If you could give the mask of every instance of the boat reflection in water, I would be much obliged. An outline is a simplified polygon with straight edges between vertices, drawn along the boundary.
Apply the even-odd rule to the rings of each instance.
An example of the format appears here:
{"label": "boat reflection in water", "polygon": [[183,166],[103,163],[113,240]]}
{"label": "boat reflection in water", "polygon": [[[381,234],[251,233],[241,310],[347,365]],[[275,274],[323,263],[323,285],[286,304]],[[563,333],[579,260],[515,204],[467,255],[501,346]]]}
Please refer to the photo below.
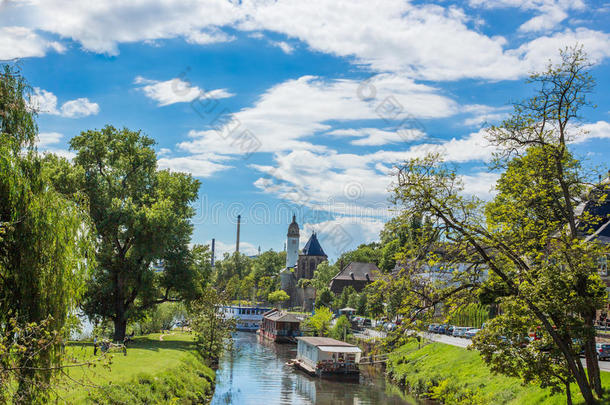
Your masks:
{"label": "boat reflection in water", "polygon": [[397,388],[385,382],[383,372],[379,369],[368,367],[362,367],[359,381],[346,381],[328,380],[312,377],[286,364],[287,361],[296,357],[296,345],[288,344],[276,344],[249,333],[237,332],[234,337],[234,349],[223,356],[216,378],[217,383],[215,394],[212,400],[213,405],[229,404],[250,405],[290,405],[294,404],[351,405],[388,404],[392,405],[417,404],[415,400],[405,399]]}

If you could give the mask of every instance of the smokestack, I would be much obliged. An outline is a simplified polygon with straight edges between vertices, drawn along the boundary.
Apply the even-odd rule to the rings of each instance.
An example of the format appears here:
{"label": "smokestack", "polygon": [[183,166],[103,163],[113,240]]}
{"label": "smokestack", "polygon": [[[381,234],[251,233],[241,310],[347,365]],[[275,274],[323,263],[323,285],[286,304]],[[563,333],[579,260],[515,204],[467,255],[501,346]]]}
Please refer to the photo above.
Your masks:
{"label": "smokestack", "polygon": [[238,215],[237,220],[237,229],[236,248],[236,252],[239,253],[240,234],[240,229],[241,215]]}
{"label": "smokestack", "polygon": [[215,240],[213,237],[211,245],[211,267],[213,268],[215,264]]}

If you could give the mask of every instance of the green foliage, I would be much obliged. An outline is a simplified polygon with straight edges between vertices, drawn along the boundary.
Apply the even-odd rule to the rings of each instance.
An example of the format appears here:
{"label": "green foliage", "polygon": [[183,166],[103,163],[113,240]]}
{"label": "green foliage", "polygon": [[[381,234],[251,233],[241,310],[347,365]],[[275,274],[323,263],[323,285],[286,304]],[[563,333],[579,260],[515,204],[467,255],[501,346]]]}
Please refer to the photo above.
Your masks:
{"label": "green foliage", "polygon": [[28,107],[28,103],[32,95],[31,88],[26,81],[17,68],[6,65],[2,65],[0,76],[0,144],[6,147],[14,155],[18,155],[23,148],[33,149],[35,144],[38,132],[38,128],[35,119],[36,112]]}
{"label": "green foliage", "polygon": [[235,319],[231,317],[227,317],[223,312],[223,307],[230,304],[230,297],[228,293],[217,289],[216,287],[208,286],[203,292],[202,296],[192,303],[190,310],[191,316],[191,328],[196,336],[196,343],[197,349],[201,356],[208,361],[210,365],[216,366],[220,357],[227,346],[226,342],[231,340],[232,333],[235,328]]}
{"label": "green foliage", "polygon": [[183,303],[166,302],[151,308],[144,318],[137,323],[139,334],[149,334],[171,329],[175,325],[177,321],[186,319],[187,315],[186,309]]}
{"label": "green foliage", "polygon": [[327,336],[329,332],[330,324],[333,317],[333,313],[329,308],[325,307],[319,307],[315,309],[315,314],[310,317],[304,321],[305,329],[308,329],[310,333],[316,336]]}
{"label": "green foliage", "polygon": [[335,298],[334,295],[331,290],[327,287],[323,287],[322,289],[317,291],[317,293],[315,305],[316,308],[323,307],[330,307]]}
{"label": "green foliage", "polygon": [[333,305],[334,309],[339,309],[344,308],[350,306],[350,298],[352,301],[353,307],[351,308],[356,308],[358,298],[358,294],[355,289],[351,286],[346,286],[342,291],[335,299]]}
{"label": "green foliage", "polygon": [[[107,126],[100,130],[84,131],[69,142],[71,147],[76,153],[75,170],[84,172],[83,181],[80,186],[88,197],[90,214],[95,224],[98,235],[99,247],[96,255],[99,265],[93,280],[88,286],[84,308],[91,317],[110,317],[115,323],[115,340],[123,340],[127,321],[140,318],[146,310],[159,303],[171,300],[192,299],[199,294],[206,270],[197,265],[188,247],[192,230],[190,219],[194,214],[191,204],[197,197],[199,182],[190,175],[165,171],[157,171],[153,140],[136,131]],[[162,264],[156,270],[152,267],[156,262]]]}
{"label": "green foliage", "polygon": [[[24,338],[16,333],[21,328],[37,327],[43,338],[62,333],[82,294],[83,283],[95,263],[93,252],[94,243],[89,218],[76,205],[54,189],[34,146],[37,134],[35,115],[28,106],[29,88],[23,77],[15,69],[5,66],[0,76],[0,338],[3,342],[3,349],[13,346]],[[24,350],[4,351],[0,359],[0,365],[12,364],[17,372],[12,375],[17,379],[10,382],[17,385],[14,402],[37,403],[44,400],[51,379],[61,360],[61,353],[55,340],[51,343],[38,346],[32,356],[30,342],[20,342]],[[8,377],[0,375],[0,381]]]}
{"label": "green foliage", "polygon": [[[519,376],[525,381],[535,379],[541,386],[559,390],[575,380],[587,404],[591,404],[602,394],[595,348],[595,333],[593,322],[596,311],[605,307],[606,292],[597,271],[599,257],[607,253],[608,247],[585,241],[587,230],[579,227],[579,223],[592,223],[589,213],[580,214],[576,207],[581,203],[598,204],[601,193],[586,193],[590,188],[584,170],[568,149],[569,141],[580,134],[572,131],[572,121],[579,118],[580,109],[588,104],[586,95],[592,91],[593,81],[588,72],[589,65],[580,47],[562,51],[562,62],[530,77],[530,82],[540,85],[536,95],[514,105],[513,115],[501,125],[488,129],[488,139],[497,151],[493,167],[504,170],[497,185],[498,194],[489,205],[475,197],[464,195],[463,186],[454,168],[445,164],[438,154],[407,161],[400,171],[393,199],[406,217],[426,217],[432,220],[440,237],[424,255],[408,251],[409,263],[398,283],[404,287],[379,288],[390,292],[402,289],[401,310],[410,320],[433,313],[440,302],[450,309],[469,302],[481,292],[487,301],[500,304],[505,328],[490,328],[483,339],[474,341],[474,345],[488,355],[484,357],[496,371]],[[517,338],[523,332],[522,319],[548,333],[549,356],[536,356],[523,349]],[[587,375],[573,349],[573,341],[583,341],[587,362]]]}
{"label": "green foliage", "polygon": [[457,326],[474,327],[479,328],[489,319],[490,309],[488,306],[477,303],[471,303],[455,311],[450,314],[448,323]]}
{"label": "green foliage", "polygon": [[312,280],[313,286],[319,291],[329,287],[330,282],[332,278],[338,274],[340,270],[338,267],[337,263],[330,265],[328,261],[324,261],[319,264],[314,272],[314,276]]}
{"label": "green foliage", "polygon": [[381,257],[379,267],[382,271],[387,273],[393,270],[396,264],[396,257],[398,253],[401,246],[399,239],[394,239],[383,246],[381,253]]}
{"label": "green foliage", "polygon": [[330,332],[330,337],[339,340],[346,341],[349,334],[351,330],[351,324],[348,318],[344,314],[337,319],[337,320]]}
{"label": "green foliage", "polygon": [[335,264],[341,263],[345,266],[352,262],[357,262],[374,263],[378,265],[381,259],[381,245],[376,242],[371,243],[359,245],[355,250],[346,252],[341,255]]}
{"label": "green foliage", "polygon": [[282,290],[278,290],[273,292],[268,295],[268,301],[274,304],[276,304],[284,302],[290,299],[290,297],[286,292]]}

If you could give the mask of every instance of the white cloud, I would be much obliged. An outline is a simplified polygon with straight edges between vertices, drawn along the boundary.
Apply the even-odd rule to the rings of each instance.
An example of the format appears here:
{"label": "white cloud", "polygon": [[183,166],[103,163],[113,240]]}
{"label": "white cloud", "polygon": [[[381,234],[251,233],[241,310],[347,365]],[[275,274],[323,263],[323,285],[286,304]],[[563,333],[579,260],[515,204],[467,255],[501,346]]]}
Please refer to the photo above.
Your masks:
{"label": "white cloud", "polygon": [[40,153],[52,153],[65,158],[72,160],[76,155],[74,152],[64,149],[53,146],[59,143],[63,138],[63,134],[56,132],[42,132],[38,134],[38,138],[36,142],[36,145]]}
{"label": "white cloud", "polygon": [[574,137],[573,143],[582,143],[587,141],[591,139],[606,139],[610,138],[610,123],[606,121],[601,121],[601,120],[594,123],[590,123],[581,125],[577,130],[578,136]]}
{"label": "white cloud", "polygon": [[[213,152],[218,153],[240,154],[240,149],[236,145],[235,135],[248,131],[255,137],[259,145],[258,152],[274,152],[290,150],[325,150],[324,146],[316,146],[307,141],[307,138],[324,131],[333,130],[328,122],[334,120],[347,122],[368,119],[381,121],[387,125],[396,125],[409,116],[409,123],[402,127],[400,136],[417,136],[417,130],[410,127],[417,126],[414,118],[437,118],[450,116],[459,110],[454,101],[440,94],[436,88],[416,83],[404,77],[390,74],[382,74],[374,77],[368,82],[353,80],[324,80],[311,76],[305,76],[278,84],[264,93],[254,105],[233,114],[231,121],[220,130],[191,131],[189,135],[193,140],[180,143],[178,148],[193,153]],[[394,103],[400,113],[395,121],[386,113],[389,103]],[[375,137],[371,137],[370,142],[374,142]],[[360,140],[364,144],[370,140]]]}
{"label": "white cloud", "polygon": [[[231,242],[227,243],[219,240],[215,240],[215,253],[216,261],[222,260],[225,253],[227,253],[230,255],[234,253],[236,247],[235,242]],[[252,256],[258,254],[258,247],[253,244],[249,242],[244,241],[240,241],[240,253]],[[205,243],[211,246],[211,239]]]}
{"label": "white cloud", "polygon": [[3,38],[0,42],[0,60],[10,60],[18,58],[33,57],[43,57],[50,49],[61,53],[66,50],[60,43],[53,41],[49,41],[41,37],[30,28],[15,26],[7,26],[5,27],[0,27],[0,38]]}
{"label": "white cloud", "polygon": [[326,254],[332,257],[337,257],[343,252],[355,249],[359,244],[372,242],[378,240],[380,231],[383,229],[384,221],[375,218],[355,217],[338,217],[334,219],[316,223],[304,223],[302,234],[306,235],[305,242],[312,232],[316,232],[319,241]]}
{"label": "white cloud", "polygon": [[38,88],[34,88],[34,92],[29,101],[29,106],[40,114],[58,115],[63,117],[72,118],[79,118],[91,115],[95,115],[99,113],[100,109],[98,103],[90,102],[88,98],[80,98],[65,102],[58,110],[57,101],[57,97],[51,92]]}
{"label": "white cloud", "polygon": [[518,8],[524,11],[532,11],[540,13],[519,26],[519,30],[523,32],[530,32],[545,31],[553,29],[568,17],[568,12],[585,9],[585,3],[581,0],[470,0],[470,5],[475,7],[496,8]]}
{"label": "white cloud", "polygon": [[[515,49],[510,47],[507,39],[501,36],[488,36],[476,29],[481,23],[468,16],[462,8],[454,5],[422,4],[396,0],[385,0],[382,6],[368,0],[338,0],[331,3],[319,0],[304,2],[296,0],[230,2],[222,0],[209,0],[203,4],[195,0],[142,0],[134,4],[118,0],[110,0],[93,4],[70,2],[66,0],[33,0],[8,7],[15,15],[14,20],[34,30],[44,31],[80,42],[86,50],[111,54],[118,54],[118,44],[181,37],[196,44],[230,40],[230,36],[219,31],[221,27],[257,33],[269,31],[285,35],[291,41],[300,40],[313,50],[351,59],[356,63],[370,66],[374,71],[407,73],[410,77],[431,80],[455,80],[463,78],[515,79],[544,66],[549,55],[555,54],[558,48],[580,41],[595,48],[594,52],[606,57],[610,54],[610,40],[604,32],[585,29],[573,31],[567,30],[548,37],[535,38]],[[539,13],[520,27],[523,33],[556,27],[569,11],[582,9],[583,1],[571,2],[567,0],[499,0],[488,7],[520,7],[526,11]],[[530,50],[538,39],[553,45],[541,54]],[[471,5],[485,5],[481,0],[472,0]]]}
{"label": "white cloud", "polygon": [[176,103],[185,102],[190,102],[198,98],[214,98],[218,99],[231,97],[235,95],[224,89],[216,89],[207,92],[197,86],[193,86],[190,82],[184,81],[180,78],[176,78],[165,81],[158,81],[146,79],[138,75],[133,83],[142,85],[139,89],[149,98],[156,101],[159,106],[165,106]]}
{"label": "white cloud", "polygon": [[359,146],[379,146],[394,143],[411,142],[425,137],[425,133],[418,129],[414,129],[399,131],[387,131],[375,128],[361,128],[357,129],[339,129],[331,131],[327,133],[329,135],[359,138],[354,140],[350,141],[351,144]]}
{"label": "white cloud", "polygon": [[63,137],[63,134],[56,132],[48,132],[44,133],[39,133],[38,135],[38,139],[36,143],[37,147],[47,147],[47,146],[59,143]]}
{"label": "white cloud", "polygon": [[281,49],[284,53],[288,54],[292,54],[294,50],[294,47],[284,41],[270,41],[271,45],[272,45]]}
{"label": "white cloud", "polygon": [[229,159],[227,157],[210,154],[201,154],[184,157],[161,157],[157,162],[159,169],[169,169],[172,171],[191,173],[195,177],[199,177],[206,178],[211,176],[220,171],[226,170],[232,168],[230,166],[219,163],[219,161],[224,161]]}
{"label": "white cloud", "polygon": [[206,31],[195,31],[189,32],[186,36],[187,42],[194,44],[202,45],[216,43],[221,43],[235,41],[235,37],[227,34],[217,29],[213,29]]}
{"label": "white cloud", "polygon": [[460,176],[464,186],[463,193],[473,195],[483,199],[489,199],[495,195],[495,185],[500,176],[498,173],[479,172],[472,175],[464,175]]}
{"label": "white cloud", "polygon": [[79,98],[74,100],[69,101],[63,104],[61,108],[61,114],[63,117],[76,118],[83,117],[91,115],[95,115],[99,113],[99,104],[90,102],[87,98]]}

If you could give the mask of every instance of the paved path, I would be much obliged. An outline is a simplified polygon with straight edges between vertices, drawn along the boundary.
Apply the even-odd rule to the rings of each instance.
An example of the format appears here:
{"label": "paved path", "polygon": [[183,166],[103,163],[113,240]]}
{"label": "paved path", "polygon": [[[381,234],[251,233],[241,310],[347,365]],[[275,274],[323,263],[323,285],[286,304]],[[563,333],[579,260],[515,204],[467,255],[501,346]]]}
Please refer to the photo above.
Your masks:
{"label": "paved path", "polygon": [[[420,335],[431,341],[442,343],[450,345],[464,348],[468,347],[471,343],[471,339],[459,338],[452,336],[421,332]],[[610,361],[599,361],[600,370],[610,372]],[[585,359],[581,359],[584,366],[585,362]]]}

